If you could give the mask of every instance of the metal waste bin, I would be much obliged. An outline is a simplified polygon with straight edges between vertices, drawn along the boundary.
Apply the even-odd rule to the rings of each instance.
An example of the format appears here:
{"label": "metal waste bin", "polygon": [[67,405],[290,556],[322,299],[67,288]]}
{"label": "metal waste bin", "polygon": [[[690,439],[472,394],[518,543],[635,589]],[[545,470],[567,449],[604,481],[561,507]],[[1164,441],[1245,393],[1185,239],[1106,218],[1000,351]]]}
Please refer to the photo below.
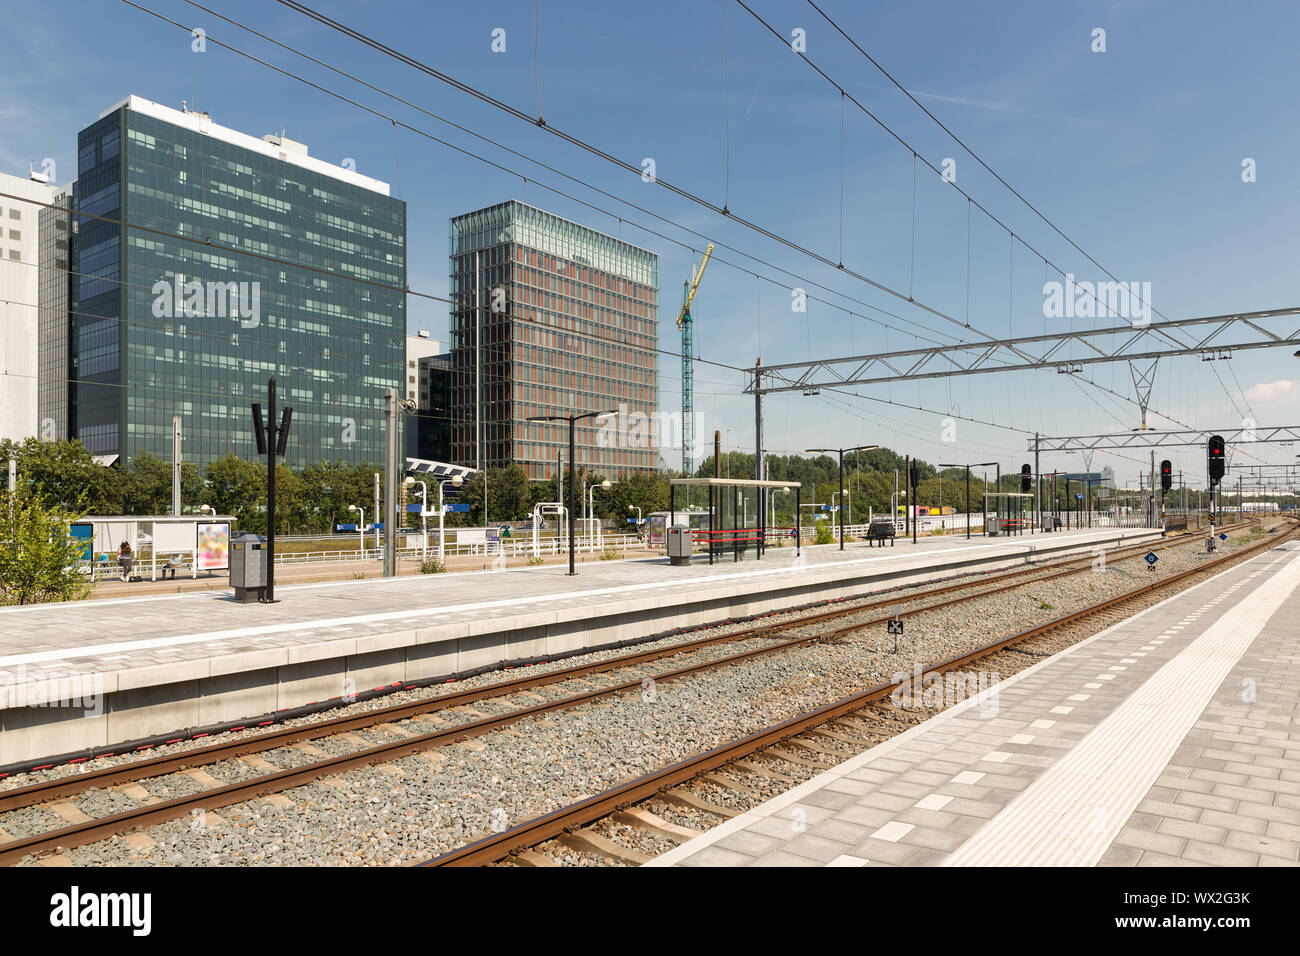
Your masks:
{"label": "metal waste bin", "polygon": [[989,536],[998,536],[1001,530],[1000,526],[1002,518],[995,516],[988,516],[986,520],[987,525],[987,529]]}
{"label": "metal waste bin", "polygon": [[267,579],[267,554],[265,537],[251,532],[233,534],[230,539],[230,582],[235,592],[235,600],[246,603],[260,602],[264,597]]}
{"label": "metal waste bin", "polygon": [[693,550],[693,537],[691,528],[686,525],[675,525],[667,528],[667,551],[671,565],[684,565],[689,564]]}

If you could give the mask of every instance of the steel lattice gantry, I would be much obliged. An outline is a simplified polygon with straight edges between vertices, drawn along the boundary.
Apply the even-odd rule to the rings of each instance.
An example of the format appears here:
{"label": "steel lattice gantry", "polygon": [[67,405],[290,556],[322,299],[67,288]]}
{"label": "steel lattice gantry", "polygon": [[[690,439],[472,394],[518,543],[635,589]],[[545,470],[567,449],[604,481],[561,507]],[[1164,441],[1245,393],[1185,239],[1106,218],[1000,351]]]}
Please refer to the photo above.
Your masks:
{"label": "steel lattice gantry", "polygon": [[1164,431],[1144,430],[1097,435],[1050,437],[1037,437],[1029,441],[1029,450],[1044,452],[1065,452],[1140,448],[1144,449],[1171,446],[1190,446],[1203,445],[1211,435],[1220,435],[1229,445],[1243,443],[1286,443],[1300,440],[1300,426],[1257,427],[1250,428]]}
{"label": "steel lattice gantry", "polygon": [[[1299,307],[1092,329],[1071,330],[1050,334],[949,344],[885,353],[762,366],[750,369],[753,381],[745,387],[745,394],[761,394],[835,387],[1000,372],[1054,368],[1063,373],[1081,371],[1085,365],[1198,354],[1205,360],[1229,357],[1232,351],[1282,346],[1300,346]],[[1281,332],[1264,324],[1279,325]]]}

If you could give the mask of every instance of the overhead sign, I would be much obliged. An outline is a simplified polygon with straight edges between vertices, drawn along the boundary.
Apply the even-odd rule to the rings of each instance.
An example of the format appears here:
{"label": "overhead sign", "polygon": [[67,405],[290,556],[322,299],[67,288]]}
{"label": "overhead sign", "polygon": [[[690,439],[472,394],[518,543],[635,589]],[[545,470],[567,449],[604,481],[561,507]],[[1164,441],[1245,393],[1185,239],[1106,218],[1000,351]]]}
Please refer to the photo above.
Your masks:
{"label": "overhead sign", "polygon": [[461,512],[468,513],[470,510],[470,505],[467,503],[448,503],[444,505],[444,510],[446,513],[457,512]]}

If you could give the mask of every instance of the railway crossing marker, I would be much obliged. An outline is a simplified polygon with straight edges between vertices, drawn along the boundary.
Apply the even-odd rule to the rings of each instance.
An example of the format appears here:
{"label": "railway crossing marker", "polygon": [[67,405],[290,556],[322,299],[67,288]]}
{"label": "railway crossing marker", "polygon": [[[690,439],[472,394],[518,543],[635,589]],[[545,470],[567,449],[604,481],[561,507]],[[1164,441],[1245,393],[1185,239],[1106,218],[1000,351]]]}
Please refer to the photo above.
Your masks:
{"label": "railway crossing marker", "polygon": [[899,641],[904,632],[903,622],[899,619],[897,604],[892,608],[893,616],[892,620],[887,621],[887,633],[894,636],[894,653],[898,653],[899,649]]}

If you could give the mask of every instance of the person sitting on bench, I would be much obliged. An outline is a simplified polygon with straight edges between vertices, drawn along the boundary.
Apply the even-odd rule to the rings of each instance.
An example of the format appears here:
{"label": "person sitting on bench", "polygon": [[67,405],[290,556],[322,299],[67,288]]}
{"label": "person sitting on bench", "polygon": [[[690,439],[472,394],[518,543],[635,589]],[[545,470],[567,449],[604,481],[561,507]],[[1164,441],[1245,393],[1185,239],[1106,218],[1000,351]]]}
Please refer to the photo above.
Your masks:
{"label": "person sitting on bench", "polygon": [[163,574],[163,579],[166,580],[169,572],[172,579],[175,579],[177,570],[183,566],[183,555],[176,553],[171,555],[162,570]]}
{"label": "person sitting on bench", "polygon": [[130,578],[133,562],[133,552],[129,543],[124,540],[119,547],[118,558],[118,562],[121,569],[121,580],[128,581]]}

